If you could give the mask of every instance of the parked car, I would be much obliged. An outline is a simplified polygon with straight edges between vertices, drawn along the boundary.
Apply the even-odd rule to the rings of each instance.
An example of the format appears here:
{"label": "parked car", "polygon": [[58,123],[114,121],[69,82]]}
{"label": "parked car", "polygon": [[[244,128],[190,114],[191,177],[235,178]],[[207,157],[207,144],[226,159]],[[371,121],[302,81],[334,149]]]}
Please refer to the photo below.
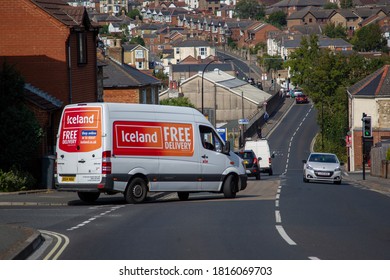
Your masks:
{"label": "parked car", "polygon": [[336,155],[331,153],[311,153],[307,160],[303,160],[304,165],[303,168],[303,182],[316,181],[323,181],[332,182],[335,184],[341,184],[342,179],[342,175],[341,166],[345,164],[339,160]]}
{"label": "parked car", "polygon": [[304,104],[309,102],[307,96],[303,94],[301,94],[297,96],[296,95],[295,102],[296,100],[296,104]]}
{"label": "parked car", "polygon": [[246,169],[247,175],[249,177],[256,177],[257,180],[260,180],[261,177],[260,172],[259,160],[253,150],[245,150],[241,151],[235,152],[238,156],[242,158]]}

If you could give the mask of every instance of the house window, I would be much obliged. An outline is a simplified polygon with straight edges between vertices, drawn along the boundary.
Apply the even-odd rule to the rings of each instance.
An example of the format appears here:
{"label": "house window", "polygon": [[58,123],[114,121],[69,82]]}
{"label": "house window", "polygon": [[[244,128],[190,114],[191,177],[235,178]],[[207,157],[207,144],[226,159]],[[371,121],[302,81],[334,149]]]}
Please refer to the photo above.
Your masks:
{"label": "house window", "polygon": [[135,58],[144,58],[144,54],[142,50],[136,50],[135,53]]}
{"label": "house window", "polygon": [[200,57],[201,56],[203,57],[207,55],[207,48],[203,47],[200,47],[199,50]]}
{"label": "house window", "polygon": [[180,48],[176,48],[176,54],[180,54]]}
{"label": "house window", "polygon": [[143,104],[146,104],[147,100],[146,91],[146,89],[142,89],[141,94],[141,102],[139,103]]}
{"label": "house window", "polygon": [[138,62],[137,70],[138,69],[143,69],[143,62]]}
{"label": "house window", "polygon": [[86,37],[86,33],[77,33],[77,44],[78,64],[86,64],[87,62],[87,56]]}

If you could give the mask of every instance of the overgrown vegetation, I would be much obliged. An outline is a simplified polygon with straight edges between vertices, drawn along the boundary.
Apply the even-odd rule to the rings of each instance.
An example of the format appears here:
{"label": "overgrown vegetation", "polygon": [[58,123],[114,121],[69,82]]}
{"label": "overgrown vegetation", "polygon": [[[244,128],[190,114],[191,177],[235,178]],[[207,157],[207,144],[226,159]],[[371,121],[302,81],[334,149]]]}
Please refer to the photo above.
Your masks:
{"label": "overgrown vegetation", "polygon": [[[337,153],[341,159],[346,160],[345,137],[348,131],[348,99],[346,89],[353,84],[362,79],[384,65],[385,61],[379,58],[367,59],[356,54],[349,56],[345,56],[339,53],[334,53],[327,49],[320,49],[318,46],[318,37],[314,35],[303,38],[299,49],[292,53],[285,66],[290,67],[292,76],[291,80],[294,85],[299,86],[304,89],[305,93],[312,99],[318,112],[318,118],[317,120],[319,127],[323,129],[317,139],[316,148],[319,151]],[[322,148],[322,139],[324,143]]]}
{"label": "overgrown vegetation", "polygon": [[195,108],[195,107],[190,101],[188,97],[180,97],[176,98],[171,98],[160,100],[160,104],[163,105],[180,106]]}
{"label": "overgrown vegetation", "polygon": [[1,173],[0,190],[16,190],[20,188],[30,187],[33,182],[32,177],[24,173],[30,160],[32,159],[41,140],[43,133],[41,128],[33,113],[26,106],[24,100],[24,81],[19,72],[14,69],[15,68],[5,62],[0,70],[0,98],[2,101],[0,104],[0,135],[0,167]]}

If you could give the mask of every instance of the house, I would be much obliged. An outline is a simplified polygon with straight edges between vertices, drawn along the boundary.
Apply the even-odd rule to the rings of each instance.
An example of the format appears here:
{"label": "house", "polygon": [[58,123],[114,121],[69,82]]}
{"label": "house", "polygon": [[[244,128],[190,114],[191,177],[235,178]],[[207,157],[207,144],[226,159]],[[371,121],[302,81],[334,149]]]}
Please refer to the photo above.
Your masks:
{"label": "house", "polygon": [[161,85],[161,81],[153,76],[144,73],[131,66],[124,64],[109,57],[100,57],[101,63],[105,65],[103,68],[104,77],[103,82],[103,102],[135,103],[148,104],[158,104],[159,102],[158,96]]}
{"label": "house", "polygon": [[351,140],[348,149],[349,163],[349,171],[361,170],[363,166],[362,149],[362,119],[363,113],[371,117],[372,131],[372,139],[367,139],[365,146],[366,159],[369,159],[371,147],[377,143],[390,138],[390,65],[386,65],[370,75],[353,85],[347,89],[348,99],[348,115],[350,136]]}
{"label": "house", "polygon": [[[26,83],[27,99],[31,101],[29,105],[35,113],[44,132],[44,137],[39,152],[40,156],[53,155],[60,116],[63,106],[70,103],[89,102],[98,102],[97,91],[97,70],[96,51],[98,28],[91,23],[87,13],[85,7],[73,7],[60,0],[14,0],[12,4],[12,9],[0,9],[0,24],[2,28],[0,44],[0,63],[6,62],[12,65],[22,74]],[[34,165],[40,166],[39,162]]]}
{"label": "house", "polygon": [[254,22],[254,23],[248,26],[247,28],[243,29],[243,36],[240,37],[237,43],[238,47],[241,48],[251,48],[256,46],[257,44],[262,43],[266,43],[268,34],[270,32],[274,32],[280,29],[270,24],[262,22]]}
{"label": "house", "polygon": [[329,21],[329,16],[332,14],[333,10],[328,9],[324,9],[316,7],[309,6],[291,14],[287,17],[287,28],[290,29],[294,26],[311,25],[317,24],[323,25],[327,24]]}
{"label": "house", "polygon": [[328,0],[293,0],[295,1],[287,0],[283,0],[270,6],[272,7],[270,8],[276,8],[281,9],[284,13],[288,15],[288,16],[296,12],[306,8],[309,7],[323,7],[327,2],[328,4]]}
{"label": "house", "polygon": [[140,45],[132,44],[123,44],[122,47],[123,55],[122,53],[123,59],[123,63],[132,66],[137,69],[140,70],[149,70],[149,50],[146,48]]}
{"label": "house", "polygon": [[[258,114],[262,112],[264,102],[268,100],[272,95],[253,86],[246,82],[224,72],[218,69],[215,65],[212,70],[203,73],[199,72],[195,75],[183,81],[179,86],[179,96],[187,97],[197,109],[205,113],[213,124],[241,119],[243,117],[252,120],[258,120]],[[169,98],[168,91],[160,93],[160,99],[164,99]]]}
{"label": "house", "polygon": [[100,12],[103,13],[117,14],[120,13],[121,10],[123,10],[127,11],[128,7],[128,0],[115,1],[109,0],[100,0]]}
{"label": "house", "polygon": [[174,51],[174,60],[170,62],[172,62],[172,64],[177,64],[189,56],[191,56],[197,59],[204,59],[207,57],[211,56],[215,56],[216,52],[215,47],[211,46],[210,42],[199,40],[185,40],[173,45]]}
{"label": "house", "polygon": [[355,30],[359,29],[359,24],[360,20],[359,16],[354,13],[353,10],[349,9],[337,9],[339,10],[335,10],[330,16],[328,20],[336,26],[340,25],[344,27],[347,31],[348,36],[353,36]]}

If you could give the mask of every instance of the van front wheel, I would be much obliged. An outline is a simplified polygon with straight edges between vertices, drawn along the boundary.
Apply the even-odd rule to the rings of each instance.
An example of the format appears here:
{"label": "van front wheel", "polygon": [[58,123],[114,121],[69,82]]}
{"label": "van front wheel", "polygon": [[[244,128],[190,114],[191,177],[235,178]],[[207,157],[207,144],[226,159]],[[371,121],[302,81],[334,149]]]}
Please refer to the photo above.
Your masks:
{"label": "van front wheel", "polygon": [[227,198],[235,198],[236,196],[237,184],[237,180],[234,179],[233,175],[229,175],[226,179],[223,188],[224,197]]}
{"label": "van front wheel", "polygon": [[144,201],[147,195],[147,188],[146,183],[143,179],[139,178],[135,178],[135,179],[131,181],[130,185],[126,188],[124,195],[124,196],[126,203],[137,204],[135,203],[140,203]]}

